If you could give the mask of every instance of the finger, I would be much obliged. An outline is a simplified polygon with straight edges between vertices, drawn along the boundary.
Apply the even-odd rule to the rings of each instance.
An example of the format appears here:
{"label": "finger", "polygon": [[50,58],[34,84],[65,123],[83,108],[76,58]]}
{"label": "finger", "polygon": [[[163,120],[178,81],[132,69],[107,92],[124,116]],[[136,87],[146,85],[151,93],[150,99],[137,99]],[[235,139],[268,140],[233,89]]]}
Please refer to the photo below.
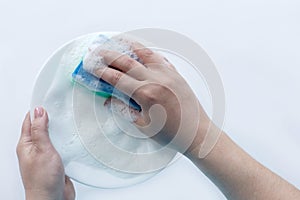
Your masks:
{"label": "finger", "polygon": [[163,57],[164,61],[165,64],[171,69],[175,70],[176,72],[176,69],[174,65],[165,57]]}
{"label": "finger", "polygon": [[122,101],[116,98],[112,97],[113,98],[109,98],[105,101],[104,106],[106,107],[112,112],[116,114],[126,120],[133,123],[137,128],[147,136],[159,142],[162,137],[157,135],[162,128],[161,124],[164,124],[164,122],[158,122],[159,119],[157,119],[153,118],[153,121],[151,120],[149,112],[146,110],[143,111],[143,113],[137,111],[126,104]]}
{"label": "finger", "polygon": [[104,106],[109,109],[109,111],[115,113],[123,118],[128,121],[132,122],[136,122],[141,117],[141,113],[133,108],[129,106],[122,101],[116,98],[112,97],[113,98],[109,98],[104,102]]}
{"label": "finger", "polygon": [[124,73],[112,68],[107,67],[103,69],[99,69],[95,72],[98,77],[109,83],[124,93],[131,97],[136,89],[140,86],[140,81],[136,80]]}
{"label": "finger", "polygon": [[30,114],[29,111],[26,115],[22,125],[21,134],[20,138],[19,143],[23,143],[30,142],[31,140],[31,123]]}
{"label": "finger", "polygon": [[43,149],[47,149],[50,147],[52,147],[52,144],[49,137],[48,130],[48,116],[46,112],[43,108],[39,107],[36,107],[34,111],[34,119],[32,122],[31,130],[31,134],[32,142],[39,148],[43,150]]}
{"label": "finger", "polygon": [[75,198],[75,190],[74,186],[72,182],[68,176],[65,176],[65,182],[64,195],[64,199],[69,200],[74,200]]}
{"label": "finger", "polygon": [[147,64],[157,64],[164,65],[170,68],[175,69],[175,68],[165,57],[158,53],[153,51],[150,49],[145,47],[145,46],[138,42],[134,42],[132,46],[133,50],[140,59],[142,59],[143,63],[147,66],[149,65]]}
{"label": "finger", "polygon": [[112,66],[117,69],[125,73],[129,73],[134,70],[136,72],[133,74],[131,74],[133,77],[138,79],[143,78],[139,76],[145,75],[144,74],[146,70],[145,66],[140,63],[127,55],[114,51],[104,50],[106,51],[101,51],[100,54],[103,58],[106,64]]}
{"label": "finger", "polygon": [[143,128],[149,124],[150,120],[147,110],[143,111],[143,113],[140,112],[129,106],[122,101],[116,98],[112,97],[113,98],[109,98],[105,101],[104,106],[109,109],[109,111],[114,113],[126,120],[133,123],[139,128],[142,130]]}

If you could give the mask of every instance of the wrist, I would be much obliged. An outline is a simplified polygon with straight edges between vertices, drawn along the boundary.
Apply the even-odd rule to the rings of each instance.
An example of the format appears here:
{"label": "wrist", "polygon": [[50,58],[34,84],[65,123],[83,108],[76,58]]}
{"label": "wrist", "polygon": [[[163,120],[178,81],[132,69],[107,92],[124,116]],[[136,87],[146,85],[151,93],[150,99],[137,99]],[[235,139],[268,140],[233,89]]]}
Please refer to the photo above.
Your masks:
{"label": "wrist", "polygon": [[210,119],[205,119],[200,122],[199,125],[196,136],[195,136],[194,140],[191,145],[185,153],[186,157],[196,159],[194,158],[200,159],[204,159],[214,148],[219,139],[220,135],[222,134],[222,130],[217,127]]}

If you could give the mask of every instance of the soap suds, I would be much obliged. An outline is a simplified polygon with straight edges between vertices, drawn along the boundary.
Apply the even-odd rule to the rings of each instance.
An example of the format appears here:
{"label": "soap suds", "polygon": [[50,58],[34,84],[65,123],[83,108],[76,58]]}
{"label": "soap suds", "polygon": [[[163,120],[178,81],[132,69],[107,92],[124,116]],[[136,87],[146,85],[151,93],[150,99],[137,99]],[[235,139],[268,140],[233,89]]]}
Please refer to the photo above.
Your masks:
{"label": "soap suds", "polygon": [[90,73],[95,75],[95,70],[100,69],[108,66],[105,62],[102,56],[100,56],[100,52],[103,50],[109,50],[118,52],[122,54],[125,54],[136,60],[140,61],[137,55],[132,51],[131,47],[131,43],[124,39],[116,37],[117,38],[109,38],[103,35],[99,35],[97,39],[89,46],[85,56],[84,55],[83,64],[84,69]]}

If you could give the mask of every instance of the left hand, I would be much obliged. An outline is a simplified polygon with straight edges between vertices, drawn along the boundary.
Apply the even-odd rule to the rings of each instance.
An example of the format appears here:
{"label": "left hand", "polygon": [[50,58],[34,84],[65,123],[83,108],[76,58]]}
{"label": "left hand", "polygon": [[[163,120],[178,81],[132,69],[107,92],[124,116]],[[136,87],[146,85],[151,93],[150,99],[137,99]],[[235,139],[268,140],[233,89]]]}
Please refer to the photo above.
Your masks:
{"label": "left hand", "polygon": [[25,190],[27,200],[75,200],[75,192],[73,184],[67,176],[65,176],[64,168],[60,156],[51,143],[48,132],[48,116],[46,112],[43,108],[36,108],[34,112],[34,118],[31,124],[30,114],[28,112],[23,123],[20,140],[17,146],[17,152],[21,174]]}

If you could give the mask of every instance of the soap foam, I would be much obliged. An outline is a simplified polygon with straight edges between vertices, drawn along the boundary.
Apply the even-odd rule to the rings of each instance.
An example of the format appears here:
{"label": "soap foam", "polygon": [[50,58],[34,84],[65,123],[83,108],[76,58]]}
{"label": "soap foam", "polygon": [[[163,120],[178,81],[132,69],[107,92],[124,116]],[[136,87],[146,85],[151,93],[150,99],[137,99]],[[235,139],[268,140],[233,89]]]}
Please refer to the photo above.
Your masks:
{"label": "soap foam", "polygon": [[139,60],[138,56],[133,52],[131,48],[131,44],[128,40],[116,37],[109,38],[103,35],[99,35],[92,43],[88,48],[88,50],[85,55],[83,61],[83,68],[90,73],[94,75],[96,70],[99,69],[109,66],[104,62],[104,60],[102,56],[100,56],[100,52],[103,50],[109,50],[118,52],[122,54],[125,54],[136,60]]}

